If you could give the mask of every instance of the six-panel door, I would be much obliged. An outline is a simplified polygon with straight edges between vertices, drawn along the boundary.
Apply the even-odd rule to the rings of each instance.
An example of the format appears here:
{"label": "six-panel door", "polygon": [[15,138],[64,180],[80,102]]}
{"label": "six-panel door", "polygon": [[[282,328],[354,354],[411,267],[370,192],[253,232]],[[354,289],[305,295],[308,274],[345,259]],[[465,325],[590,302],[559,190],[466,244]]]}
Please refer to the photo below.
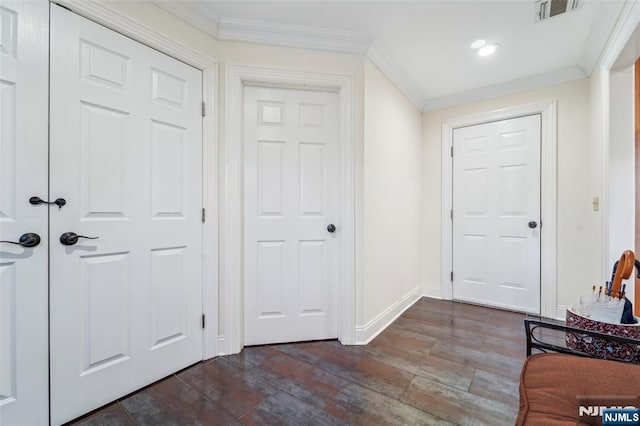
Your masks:
{"label": "six-panel door", "polygon": [[0,239],[15,242],[25,233],[37,233],[42,239],[36,247],[26,247],[0,242],[0,425],[39,425],[48,423],[48,283],[47,205],[30,205],[29,199],[34,196],[47,199],[48,77],[48,19],[49,7],[47,1],[1,1],[0,6]]}
{"label": "six-panel door", "polygon": [[[337,149],[338,143],[337,120],[337,93],[251,87],[247,86],[244,91],[245,135],[244,143],[245,157],[244,189],[245,277],[244,283],[245,305],[244,343],[248,345],[333,338],[337,338],[337,239],[340,229],[337,219]],[[328,232],[328,225],[336,225],[335,233]]]}
{"label": "six-panel door", "polygon": [[[202,359],[202,127],[201,122],[202,72],[61,8],[53,7],[51,21],[51,96],[50,185],[53,196],[67,199],[65,207],[51,209],[51,388],[52,422],[58,425]],[[58,238],[68,232],[97,239],[79,238],[74,245],[64,245]]]}
{"label": "six-panel door", "polygon": [[454,130],[453,187],[453,295],[455,299],[532,313],[540,313],[540,114],[462,128]]}

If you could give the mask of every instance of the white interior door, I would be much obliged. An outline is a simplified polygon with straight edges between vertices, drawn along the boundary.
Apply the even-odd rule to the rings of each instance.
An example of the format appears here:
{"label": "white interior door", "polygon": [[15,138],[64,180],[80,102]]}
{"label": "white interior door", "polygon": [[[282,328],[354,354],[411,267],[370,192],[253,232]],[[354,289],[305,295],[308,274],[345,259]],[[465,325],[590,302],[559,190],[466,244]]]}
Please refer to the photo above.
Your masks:
{"label": "white interior door", "polygon": [[[245,273],[245,310],[244,341],[245,345],[337,338],[337,240],[341,232],[337,221],[337,93],[251,87],[244,87],[245,151],[244,197]],[[335,225],[335,232],[328,232],[328,225]]]}
{"label": "white interior door", "polygon": [[[64,197],[68,203],[61,209],[51,208],[51,390],[52,422],[58,425],[202,359],[202,127],[201,122],[202,72],[59,7],[53,6],[51,20],[50,186],[52,197]],[[70,232],[99,239],[80,238],[74,245],[63,245],[61,235]]]}
{"label": "white interior door", "polygon": [[22,234],[37,233],[42,239],[36,247],[26,247],[0,242],[0,425],[43,425],[48,423],[48,278],[47,205],[30,205],[29,198],[36,196],[46,199],[48,190],[47,182],[48,164],[47,152],[48,134],[48,5],[48,1],[0,1],[0,240],[18,241]]}
{"label": "white interior door", "polygon": [[540,307],[540,114],[456,129],[453,135],[453,295],[455,299],[538,314]]}

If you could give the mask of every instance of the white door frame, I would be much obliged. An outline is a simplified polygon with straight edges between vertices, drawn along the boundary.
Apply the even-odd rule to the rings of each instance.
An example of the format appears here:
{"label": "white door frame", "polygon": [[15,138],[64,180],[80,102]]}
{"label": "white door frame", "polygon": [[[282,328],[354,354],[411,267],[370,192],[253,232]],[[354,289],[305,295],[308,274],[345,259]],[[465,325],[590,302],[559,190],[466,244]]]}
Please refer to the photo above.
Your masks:
{"label": "white door frame", "polygon": [[[600,206],[608,206],[610,199],[610,115],[611,111],[610,98],[611,72],[623,50],[640,24],[640,3],[632,0],[627,0],[623,6],[616,24],[603,51],[600,61],[597,65],[601,74],[601,78],[597,82],[602,95],[601,103],[596,111],[592,113],[592,119],[601,120],[600,133],[593,136],[602,141],[600,155],[602,170],[601,175],[600,200]],[[600,244],[602,248],[601,253],[601,275],[603,280],[608,277],[611,266],[610,256],[614,258],[617,253],[610,253],[609,243],[610,239],[611,227],[608,208],[601,208],[601,237]]]}
{"label": "white door frame", "polygon": [[254,66],[227,64],[226,69],[226,126],[225,137],[220,146],[221,199],[220,222],[220,293],[222,324],[219,345],[220,354],[239,353],[243,347],[244,278],[243,221],[244,216],[243,195],[243,109],[244,101],[243,88],[247,84],[283,88],[330,90],[337,92],[339,97],[338,198],[339,224],[341,231],[338,247],[338,336],[342,344],[353,344],[355,336],[355,277],[354,273],[355,257],[355,238],[354,117],[354,91],[353,76],[296,71]]}
{"label": "white door frame", "polygon": [[215,59],[192,49],[181,43],[165,36],[143,23],[110,9],[105,3],[92,0],[49,0],[73,11],[78,14],[94,21],[196,68],[203,72],[203,98],[208,110],[203,120],[203,205],[206,210],[206,220],[203,226],[203,312],[207,320],[207,325],[204,331],[203,344],[203,360],[217,355],[218,329],[218,203],[218,134],[218,107],[218,65]]}
{"label": "white door frame", "polygon": [[541,216],[540,220],[541,250],[541,316],[551,318],[557,318],[565,314],[557,307],[557,227],[556,220],[557,188],[556,184],[557,178],[557,139],[556,100],[548,101],[456,118],[444,122],[442,126],[442,201],[441,224],[442,234],[441,294],[443,299],[452,300],[452,287],[451,274],[453,262],[452,253],[452,222],[450,214],[452,207],[452,188],[453,168],[451,153],[453,138],[453,130],[457,128],[537,114],[541,114]]}

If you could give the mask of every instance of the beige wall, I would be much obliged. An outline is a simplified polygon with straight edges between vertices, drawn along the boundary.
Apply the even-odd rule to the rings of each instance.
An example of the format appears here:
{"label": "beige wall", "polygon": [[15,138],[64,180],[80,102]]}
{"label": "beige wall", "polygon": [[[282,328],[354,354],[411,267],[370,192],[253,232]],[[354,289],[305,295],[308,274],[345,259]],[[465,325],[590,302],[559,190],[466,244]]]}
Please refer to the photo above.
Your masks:
{"label": "beige wall", "polygon": [[423,113],[423,142],[422,269],[421,274],[422,282],[430,295],[439,297],[441,285],[441,200],[442,191],[441,166],[442,123],[448,120],[475,114],[550,100],[557,100],[557,158],[558,164],[557,193],[558,305],[565,306],[577,303],[577,297],[589,289],[594,279],[595,268],[599,260],[590,248],[598,243],[593,217],[599,214],[591,211],[590,178],[589,121],[590,115],[589,80],[585,79],[567,83],[432,112]]}
{"label": "beige wall", "polygon": [[414,290],[416,295],[420,290],[420,254],[421,156],[421,113],[407,99],[381,72],[376,66],[367,60],[365,65],[364,104],[364,229],[363,242],[362,285],[358,293],[357,326],[365,326],[390,307],[399,302]]}

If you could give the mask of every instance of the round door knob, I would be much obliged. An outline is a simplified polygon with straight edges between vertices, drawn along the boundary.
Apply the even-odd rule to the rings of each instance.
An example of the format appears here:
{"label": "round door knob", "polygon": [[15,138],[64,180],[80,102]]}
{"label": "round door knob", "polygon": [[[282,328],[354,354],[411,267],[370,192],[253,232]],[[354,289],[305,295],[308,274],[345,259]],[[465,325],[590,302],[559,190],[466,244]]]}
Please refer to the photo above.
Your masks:
{"label": "round door knob", "polygon": [[327,231],[330,233],[334,233],[336,230],[336,228],[334,224],[329,224],[327,227]]}
{"label": "round door knob", "polygon": [[528,227],[532,229],[535,229],[537,226],[537,222],[535,221],[531,221],[528,223]]}
{"label": "round door knob", "polygon": [[91,239],[97,239],[100,237],[90,237],[79,235],[73,232],[65,232],[67,233],[63,233],[60,237],[60,243],[67,246],[71,246],[76,244],[80,238]]}

